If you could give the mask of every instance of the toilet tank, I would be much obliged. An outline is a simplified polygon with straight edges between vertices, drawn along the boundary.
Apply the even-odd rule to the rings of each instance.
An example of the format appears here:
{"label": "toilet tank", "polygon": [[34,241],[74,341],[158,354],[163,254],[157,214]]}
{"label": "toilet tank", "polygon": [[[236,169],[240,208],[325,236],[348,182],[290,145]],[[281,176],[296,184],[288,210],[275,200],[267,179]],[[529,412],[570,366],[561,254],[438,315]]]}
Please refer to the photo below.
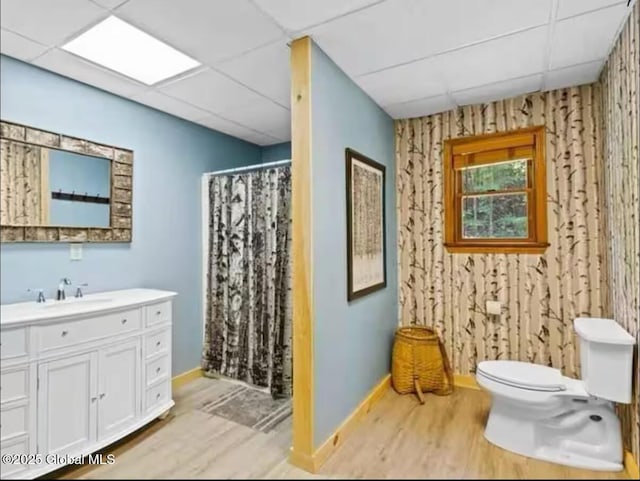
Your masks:
{"label": "toilet tank", "polygon": [[574,322],[574,327],[580,340],[580,352],[582,379],[586,390],[591,395],[619,403],[631,403],[633,349],[635,342],[634,338],[613,319],[593,318],[577,318]]}

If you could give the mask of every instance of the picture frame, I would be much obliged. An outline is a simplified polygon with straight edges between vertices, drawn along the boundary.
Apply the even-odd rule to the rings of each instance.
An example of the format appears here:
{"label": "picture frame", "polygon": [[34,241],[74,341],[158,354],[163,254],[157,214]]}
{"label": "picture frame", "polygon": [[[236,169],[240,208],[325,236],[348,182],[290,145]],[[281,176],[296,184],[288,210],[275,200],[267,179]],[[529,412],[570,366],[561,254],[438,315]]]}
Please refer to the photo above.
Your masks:
{"label": "picture frame", "polygon": [[345,148],[346,168],[347,239],[347,298],[349,302],[386,287],[387,283],[386,258],[386,217],[385,213],[386,201],[385,197],[386,171],[385,166],[350,148]]}

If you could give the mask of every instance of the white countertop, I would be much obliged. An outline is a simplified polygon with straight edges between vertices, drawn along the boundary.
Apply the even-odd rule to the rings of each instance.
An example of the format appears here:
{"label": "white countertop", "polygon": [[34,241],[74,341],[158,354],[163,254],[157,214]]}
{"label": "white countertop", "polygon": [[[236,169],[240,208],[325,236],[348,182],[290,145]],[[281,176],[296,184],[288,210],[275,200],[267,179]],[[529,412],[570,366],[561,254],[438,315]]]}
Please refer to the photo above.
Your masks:
{"label": "white countertop", "polygon": [[35,301],[0,305],[0,326],[5,327],[21,323],[31,323],[56,319],[90,315],[147,304],[172,298],[178,294],[174,292],[141,288],[129,289],[87,294],[81,298],[76,298],[71,295],[64,301],[49,299],[44,303],[39,303]]}

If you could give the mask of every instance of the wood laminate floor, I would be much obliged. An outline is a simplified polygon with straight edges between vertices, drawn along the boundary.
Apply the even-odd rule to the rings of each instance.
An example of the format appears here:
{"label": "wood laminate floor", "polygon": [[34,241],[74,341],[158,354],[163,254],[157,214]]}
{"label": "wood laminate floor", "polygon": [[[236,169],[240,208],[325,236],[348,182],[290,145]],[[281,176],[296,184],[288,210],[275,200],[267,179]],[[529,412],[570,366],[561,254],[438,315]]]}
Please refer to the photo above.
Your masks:
{"label": "wood laminate floor", "polygon": [[322,479],[379,478],[558,479],[626,479],[625,473],[605,473],[579,470],[528,459],[502,450],[488,443],[482,435],[490,400],[484,392],[458,388],[453,395],[445,397],[428,395],[426,404],[421,406],[413,396],[400,396],[390,390],[347,440],[322,468],[319,474],[312,475],[288,464],[287,459],[291,436],[290,418],[268,434],[262,433],[199,410],[198,406],[215,395],[224,381],[201,378],[180,389],[174,394],[176,405],[167,419],[156,422],[103,452],[115,455],[116,464],[100,466],[79,466],[58,471],[51,476],[59,479],[214,478]]}

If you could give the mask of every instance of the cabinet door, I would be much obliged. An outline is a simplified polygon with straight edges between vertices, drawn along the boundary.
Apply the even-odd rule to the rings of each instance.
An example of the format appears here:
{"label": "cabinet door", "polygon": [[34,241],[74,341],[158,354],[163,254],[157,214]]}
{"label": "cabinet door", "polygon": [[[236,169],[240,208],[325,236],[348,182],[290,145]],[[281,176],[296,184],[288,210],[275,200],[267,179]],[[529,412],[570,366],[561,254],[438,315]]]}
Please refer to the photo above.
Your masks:
{"label": "cabinet door", "polygon": [[39,380],[38,401],[38,452],[42,454],[71,454],[96,441],[97,415],[97,351],[40,364],[38,371]]}
{"label": "cabinet door", "polygon": [[98,439],[102,440],[132,425],[139,416],[141,407],[141,347],[140,340],[138,339],[112,347],[100,350],[99,366],[98,415]]}

